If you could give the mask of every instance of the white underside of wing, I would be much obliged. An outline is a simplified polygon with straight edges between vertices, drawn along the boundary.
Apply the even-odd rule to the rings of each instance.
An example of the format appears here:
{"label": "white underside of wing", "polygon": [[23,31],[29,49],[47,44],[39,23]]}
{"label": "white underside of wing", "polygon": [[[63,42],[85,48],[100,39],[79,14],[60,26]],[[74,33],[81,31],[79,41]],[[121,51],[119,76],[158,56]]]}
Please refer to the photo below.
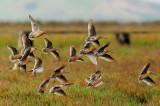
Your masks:
{"label": "white underside of wing", "polygon": [[102,57],[98,57],[105,60],[109,62],[115,61],[113,60],[108,58]]}
{"label": "white underside of wing", "polygon": [[18,68],[18,63],[14,63],[14,68],[13,66],[12,70],[17,70]]}
{"label": "white underside of wing", "polygon": [[103,84],[103,81],[101,81],[101,82],[95,85],[95,87],[97,87]]}
{"label": "white underside of wing", "polygon": [[52,93],[52,92],[54,88],[55,87],[50,88],[49,93],[49,94]]}
{"label": "white underside of wing", "polygon": [[11,59],[13,55],[10,55],[9,58],[10,61],[14,63],[16,62],[16,59],[12,60],[14,59]]}
{"label": "white underside of wing", "polygon": [[146,81],[148,80],[143,79],[142,81],[148,85],[151,86],[157,85],[152,82]]}
{"label": "white underside of wing", "polygon": [[57,77],[56,78],[57,80],[61,82],[65,82],[63,80]]}
{"label": "white underside of wing", "polygon": [[93,63],[96,65],[97,65],[97,61],[95,56],[93,52],[92,54],[85,54],[85,56],[87,56],[92,62]]}
{"label": "white underside of wing", "polygon": [[59,96],[64,96],[63,93],[55,92],[53,93]]}
{"label": "white underside of wing", "polygon": [[38,69],[34,69],[32,73],[33,76],[34,74],[43,72],[43,68],[36,68]]}
{"label": "white underside of wing", "polygon": [[15,63],[16,61],[16,59],[12,60],[10,59],[11,62]]}
{"label": "white underside of wing", "polygon": [[57,58],[57,57],[52,51],[51,53],[50,51],[51,55],[53,55],[56,60]]}

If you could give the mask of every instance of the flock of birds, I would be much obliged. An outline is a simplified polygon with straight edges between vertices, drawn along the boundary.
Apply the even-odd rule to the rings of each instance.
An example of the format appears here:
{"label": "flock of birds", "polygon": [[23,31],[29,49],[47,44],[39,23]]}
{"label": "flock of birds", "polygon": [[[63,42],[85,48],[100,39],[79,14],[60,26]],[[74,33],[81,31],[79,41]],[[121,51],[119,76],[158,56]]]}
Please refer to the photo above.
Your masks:
{"label": "flock of birds", "polygon": [[[30,36],[23,35],[22,38],[23,49],[22,49],[20,54],[17,50],[17,49],[8,44],[7,43],[7,47],[11,52],[12,53],[9,57],[10,61],[14,63],[14,67],[12,67],[12,70],[22,70],[26,72],[32,72],[31,76],[32,75],[36,75],[34,74],[40,73],[45,69],[49,69],[46,67],[42,67],[42,60],[37,56],[33,54],[36,50],[40,51],[45,54],[49,54],[48,53],[52,54],[57,61],[61,61],[60,55],[59,55],[58,51],[61,51],[53,46],[51,41],[46,38],[44,39],[46,47],[41,50],[33,46],[33,42],[36,38],[48,33],[45,32],[40,30],[38,24],[31,15],[29,15],[30,23],[31,23],[32,31],[29,35]],[[100,46],[99,39],[103,38],[107,39],[103,37],[96,34],[96,31],[93,22],[92,18],[88,24],[88,36],[85,40],[85,44],[81,49],[77,55],[74,45],[70,45],[70,57],[68,60],[69,63],[76,61],[84,61],[81,56],[85,56],[89,58],[93,64],[97,65],[97,58],[100,58],[105,60],[109,62],[115,61],[115,59],[107,53],[112,52],[112,51],[106,49],[110,44],[110,42],[108,42],[102,46],[98,49],[90,45],[92,44],[96,46]],[[65,65],[60,66],[62,67],[55,68],[55,69],[50,77],[49,77],[41,83],[37,91],[37,94],[44,94],[44,91],[50,86],[52,86],[49,91],[49,94],[53,93],[60,96],[66,96],[66,94],[62,89],[62,87],[71,85],[74,83],[68,83],[68,81],[63,74],[68,72],[63,69],[67,66]],[[84,79],[88,83],[87,88],[100,86],[105,80],[101,77],[104,69],[102,66],[102,70],[99,70],[91,75],[90,77]],[[149,76],[150,74],[154,74],[153,72],[149,71],[148,70],[148,69],[150,65],[150,60],[144,67],[138,78],[138,81],[141,82],[141,81],[151,86],[156,85],[156,84]],[[35,63],[33,69],[29,70],[31,71],[26,71],[26,66],[30,61],[31,63],[31,58],[35,58]],[[55,85],[54,86],[48,82],[51,80],[55,80],[56,79],[64,84]]]}

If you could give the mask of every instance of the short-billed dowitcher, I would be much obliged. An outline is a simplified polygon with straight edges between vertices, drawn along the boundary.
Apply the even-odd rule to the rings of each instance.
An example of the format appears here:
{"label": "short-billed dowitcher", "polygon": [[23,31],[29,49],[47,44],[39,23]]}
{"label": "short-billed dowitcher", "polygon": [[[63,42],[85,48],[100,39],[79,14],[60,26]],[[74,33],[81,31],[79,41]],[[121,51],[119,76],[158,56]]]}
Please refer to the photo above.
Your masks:
{"label": "short-billed dowitcher", "polygon": [[67,66],[65,65],[64,65],[60,67],[55,69],[52,75],[51,76],[52,81],[54,78],[55,78],[61,82],[65,83],[69,81],[63,76],[63,73],[69,73],[67,72],[63,69]]}
{"label": "short-billed dowitcher", "polygon": [[73,84],[74,83],[71,83],[67,84],[61,84],[54,86],[49,90],[49,94],[53,93],[59,96],[66,96],[66,94],[62,89],[63,86],[69,86]]}
{"label": "short-billed dowitcher", "polygon": [[32,72],[32,75],[34,75],[34,74],[43,72],[44,69],[48,69],[45,67],[40,66],[42,65],[42,60],[37,56],[36,55],[35,60],[34,68],[28,72]]}
{"label": "short-billed dowitcher", "polygon": [[147,84],[148,85],[153,86],[157,84],[148,76],[151,74],[155,74],[151,71],[148,71],[148,69],[150,66],[150,60],[144,67],[142,70],[142,71],[139,76],[138,79],[139,82],[141,82],[141,81]]}
{"label": "short-billed dowitcher", "polygon": [[98,49],[96,53],[95,52],[95,56],[110,62],[113,62],[115,59],[107,53],[112,51],[108,50],[105,50],[105,48],[109,46],[110,42],[107,43]]}
{"label": "short-billed dowitcher", "polygon": [[88,78],[85,78],[85,81],[88,83],[87,88],[89,88],[93,86],[96,87],[101,86],[99,85],[103,84],[104,79],[101,78],[101,75],[104,69],[103,67],[102,70],[99,70],[93,74]]}
{"label": "short-billed dowitcher", "polygon": [[48,34],[46,32],[42,31],[40,31],[38,23],[37,23],[31,15],[29,15],[30,23],[31,23],[32,31],[29,35],[29,39],[31,40],[35,40],[35,38],[42,36],[44,34]]}
{"label": "short-billed dowitcher", "polygon": [[45,55],[46,54],[51,53],[56,59],[60,61],[60,57],[57,51],[55,51],[60,49],[55,48],[52,46],[52,42],[50,41],[46,38],[45,37],[45,42],[46,48],[43,48],[42,51]]}
{"label": "short-billed dowitcher", "polygon": [[72,63],[70,62],[77,61],[84,61],[81,57],[81,56],[76,54],[76,51],[73,44],[71,47],[70,45],[70,57],[68,61],[68,62]]}
{"label": "short-billed dowitcher", "polygon": [[94,53],[94,49],[95,50],[97,49],[93,47],[91,47],[91,43],[86,43],[83,48],[79,51],[79,54],[83,56],[87,56],[93,63],[97,65],[97,62],[96,57]]}
{"label": "short-billed dowitcher", "polygon": [[10,61],[13,62],[17,62],[17,60],[21,59],[22,55],[17,51],[17,49],[8,44],[7,43],[7,47],[11,52],[13,54],[9,56]]}
{"label": "short-billed dowitcher", "polygon": [[97,35],[96,32],[93,22],[93,20],[91,19],[88,24],[88,36],[85,40],[86,43],[92,43],[97,46],[101,45],[100,44],[98,40],[102,38],[104,38],[104,37]]}
{"label": "short-billed dowitcher", "polygon": [[50,78],[48,78],[44,80],[40,85],[37,91],[37,93],[38,95],[43,94],[44,94],[44,91],[48,88],[49,84],[48,85]]}

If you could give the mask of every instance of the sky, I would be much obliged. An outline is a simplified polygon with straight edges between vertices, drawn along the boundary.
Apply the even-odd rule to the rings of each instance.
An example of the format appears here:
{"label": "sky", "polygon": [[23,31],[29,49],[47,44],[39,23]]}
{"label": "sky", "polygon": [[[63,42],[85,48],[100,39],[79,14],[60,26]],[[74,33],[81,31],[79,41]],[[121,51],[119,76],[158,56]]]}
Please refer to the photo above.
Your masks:
{"label": "sky", "polygon": [[108,21],[129,22],[142,22],[149,21],[160,20],[160,0],[0,0],[0,21],[3,22],[19,22],[29,21],[28,16],[29,14],[33,16],[36,19],[42,21],[87,21],[91,19],[91,18],[95,21]]}

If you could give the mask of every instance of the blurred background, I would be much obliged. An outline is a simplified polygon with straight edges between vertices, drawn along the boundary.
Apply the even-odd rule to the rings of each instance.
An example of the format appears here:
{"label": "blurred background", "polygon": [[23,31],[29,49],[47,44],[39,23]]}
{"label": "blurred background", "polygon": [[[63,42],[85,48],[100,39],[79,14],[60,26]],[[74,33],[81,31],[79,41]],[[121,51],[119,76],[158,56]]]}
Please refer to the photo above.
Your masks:
{"label": "blurred background", "polygon": [[[130,28],[133,29],[133,26],[137,25],[137,28],[134,30],[138,29],[142,30],[147,29],[158,29],[160,28],[156,25],[160,23],[160,13],[159,15],[160,7],[160,1],[158,0],[103,0],[99,1],[95,0],[61,0],[41,0],[43,1],[37,0],[7,0],[3,1],[1,0],[0,3],[0,12],[1,10],[0,19],[0,24],[4,26],[0,28],[0,30],[2,30],[6,27],[5,25],[7,24],[7,27],[12,27],[15,30],[31,30],[26,26],[30,26],[28,15],[32,15],[35,19],[39,21],[39,24],[46,24],[41,26],[44,27],[47,23],[51,28],[54,24],[54,26],[52,30],[54,30],[57,24],[57,26],[67,25],[67,29],[64,28],[66,27],[62,27],[63,30],[70,30],[72,29],[72,25],[74,26],[75,30],[86,30],[87,27],[79,27],[80,25],[84,25],[86,26],[86,23],[91,19],[92,19],[97,23],[97,27],[102,26],[103,26],[102,28],[98,28],[98,29],[111,30],[115,30],[120,28],[118,27],[122,27],[123,30],[129,30]],[[16,25],[13,25],[14,24],[18,25],[17,26],[18,27],[13,27]],[[129,25],[126,29],[125,25]],[[108,27],[104,29],[104,25],[105,26]],[[10,26],[8,26],[8,24],[12,24]],[[143,28],[139,26],[143,25]],[[123,24],[122,26],[120,25]],[[59,30],[61,29],[60,27]]]}
{"label": "blurred background", "polygon": [[[144,104],[153,106],[160,104],[160,88],[159,83],[160,77],[159,73],[160,65],[160,55],[159,57],[160,49],[160,0],[0,0],[0,67],[0,94],[1,92],[0,100],[0,104],[4,105],[8,104],[25,105],[66,105],[101,105],[108,104],[112,106],[120,105],[124,105],[128,106],[133,105],[142,105]],[[7,44],[17,48],[19,52],[22,50],[22,46],[21,37],[23,34],[28,35],[31,31],[31,26],[29,20],[29,14],[37,21],[41,30],[47,32],[49,36],[45,35],[38,38],[34,41],[34,46],[40,49],[45,48],[44,38],[48,38],[53,43],[53,47],[60,49],[59,53],[62,60],[61,62],[57,62],[51,54],[45,55],[38,51],[34,53],[43,60],[42,66],[45,66],[49,69],[53,70],[57,67],[63,64],[67,65],[66,70],[72,73],[65,75],[69,81],[76,83],[71,88],[64,88],[68,96],[67,98],[59,97],[45,93],[45,95],[41,96],[36,95],[37,88],[44,79],[51,75],[52,71],[45,71],[40,75],[33,77],[29,73],[10,71],[14,64],[10,62],[8,58],[11,54],[6,45]],[[77,52],[84,46],[86,37],[88,36],[88,23],[90,19],[93,19],[97,34],[108,39],[99,39],[101,46],[108,42],[111,42],[110,46],[106,49],[113,51],[109,54],[117,61],[113,62],[108,62],[98,58],[98,65],[93,65],[91,61],[87,57],[83,57],[84,62],[76,62],[72,64],[67,63],[70,56],[69,49],[71,45],[75,45]],[[103,76],[108,82],[101,87],[96,89],[87,89],[84,78],[89,76],[104,66],[104,71]],[[139,84],[137,79],[143,67],[150,59],[151,65],[150,70],[158,74],[155,76],[150,76],[158,85],[152,88],[146,85]],[[27,65],[27,72],[34,67],[34,58],[32,58],[32,62]]]}
{"label": "blurred background", "polygon": [[133,22],[137,23],[159,21],[160,17],[159,11],[160,9],[160,1],[158,0],[103,0],[99,1],[95,0],[80,0],[82,1],[76,0],[60,0],[62,1],[56,0],[44,0],[46,1],[34,0],[5,0],[6,1],[1,1],[0,6],[1,13],[0,16],[0,21],[3,22],[27,22],[28,20],[28,14],[32,15],[37,19],[43,22],[57,21],[61,22],[76,21],[84,21],[86,22],[92,18],[96,21],[113,21],[123,23]]}
{"label": "blurred background", "polygon": [[[29,20],[29,14],[33,16],[38,22],[41,30],[45,31],[50,34],[55,34],[62,33],[60,34],[73,33],[87,33],[88,29],[87,28],[88,20],[93,19],[95,24],[97,33],[103,33],[104,35],[111,34],[115,36],[115,40],[121,44],[127,39],[130,44],[130,35],[159,35],[160,33],[160,13],[159,15],[160,7],[160,0],[103,0],[99,1],[95,0],[64,0],[58,1],[60,0],[47,0],[43,1],[37,0],[6,0],[4,1],[0,1],[0,12],[1,10],[0,19],[0,23],[1,27],[0,30],[0,35],[9,34],[16,35],[20,35],[23,33],[28,34],[31,30],[31,26]],[[123,38],[122,41],[119,39]]]}

